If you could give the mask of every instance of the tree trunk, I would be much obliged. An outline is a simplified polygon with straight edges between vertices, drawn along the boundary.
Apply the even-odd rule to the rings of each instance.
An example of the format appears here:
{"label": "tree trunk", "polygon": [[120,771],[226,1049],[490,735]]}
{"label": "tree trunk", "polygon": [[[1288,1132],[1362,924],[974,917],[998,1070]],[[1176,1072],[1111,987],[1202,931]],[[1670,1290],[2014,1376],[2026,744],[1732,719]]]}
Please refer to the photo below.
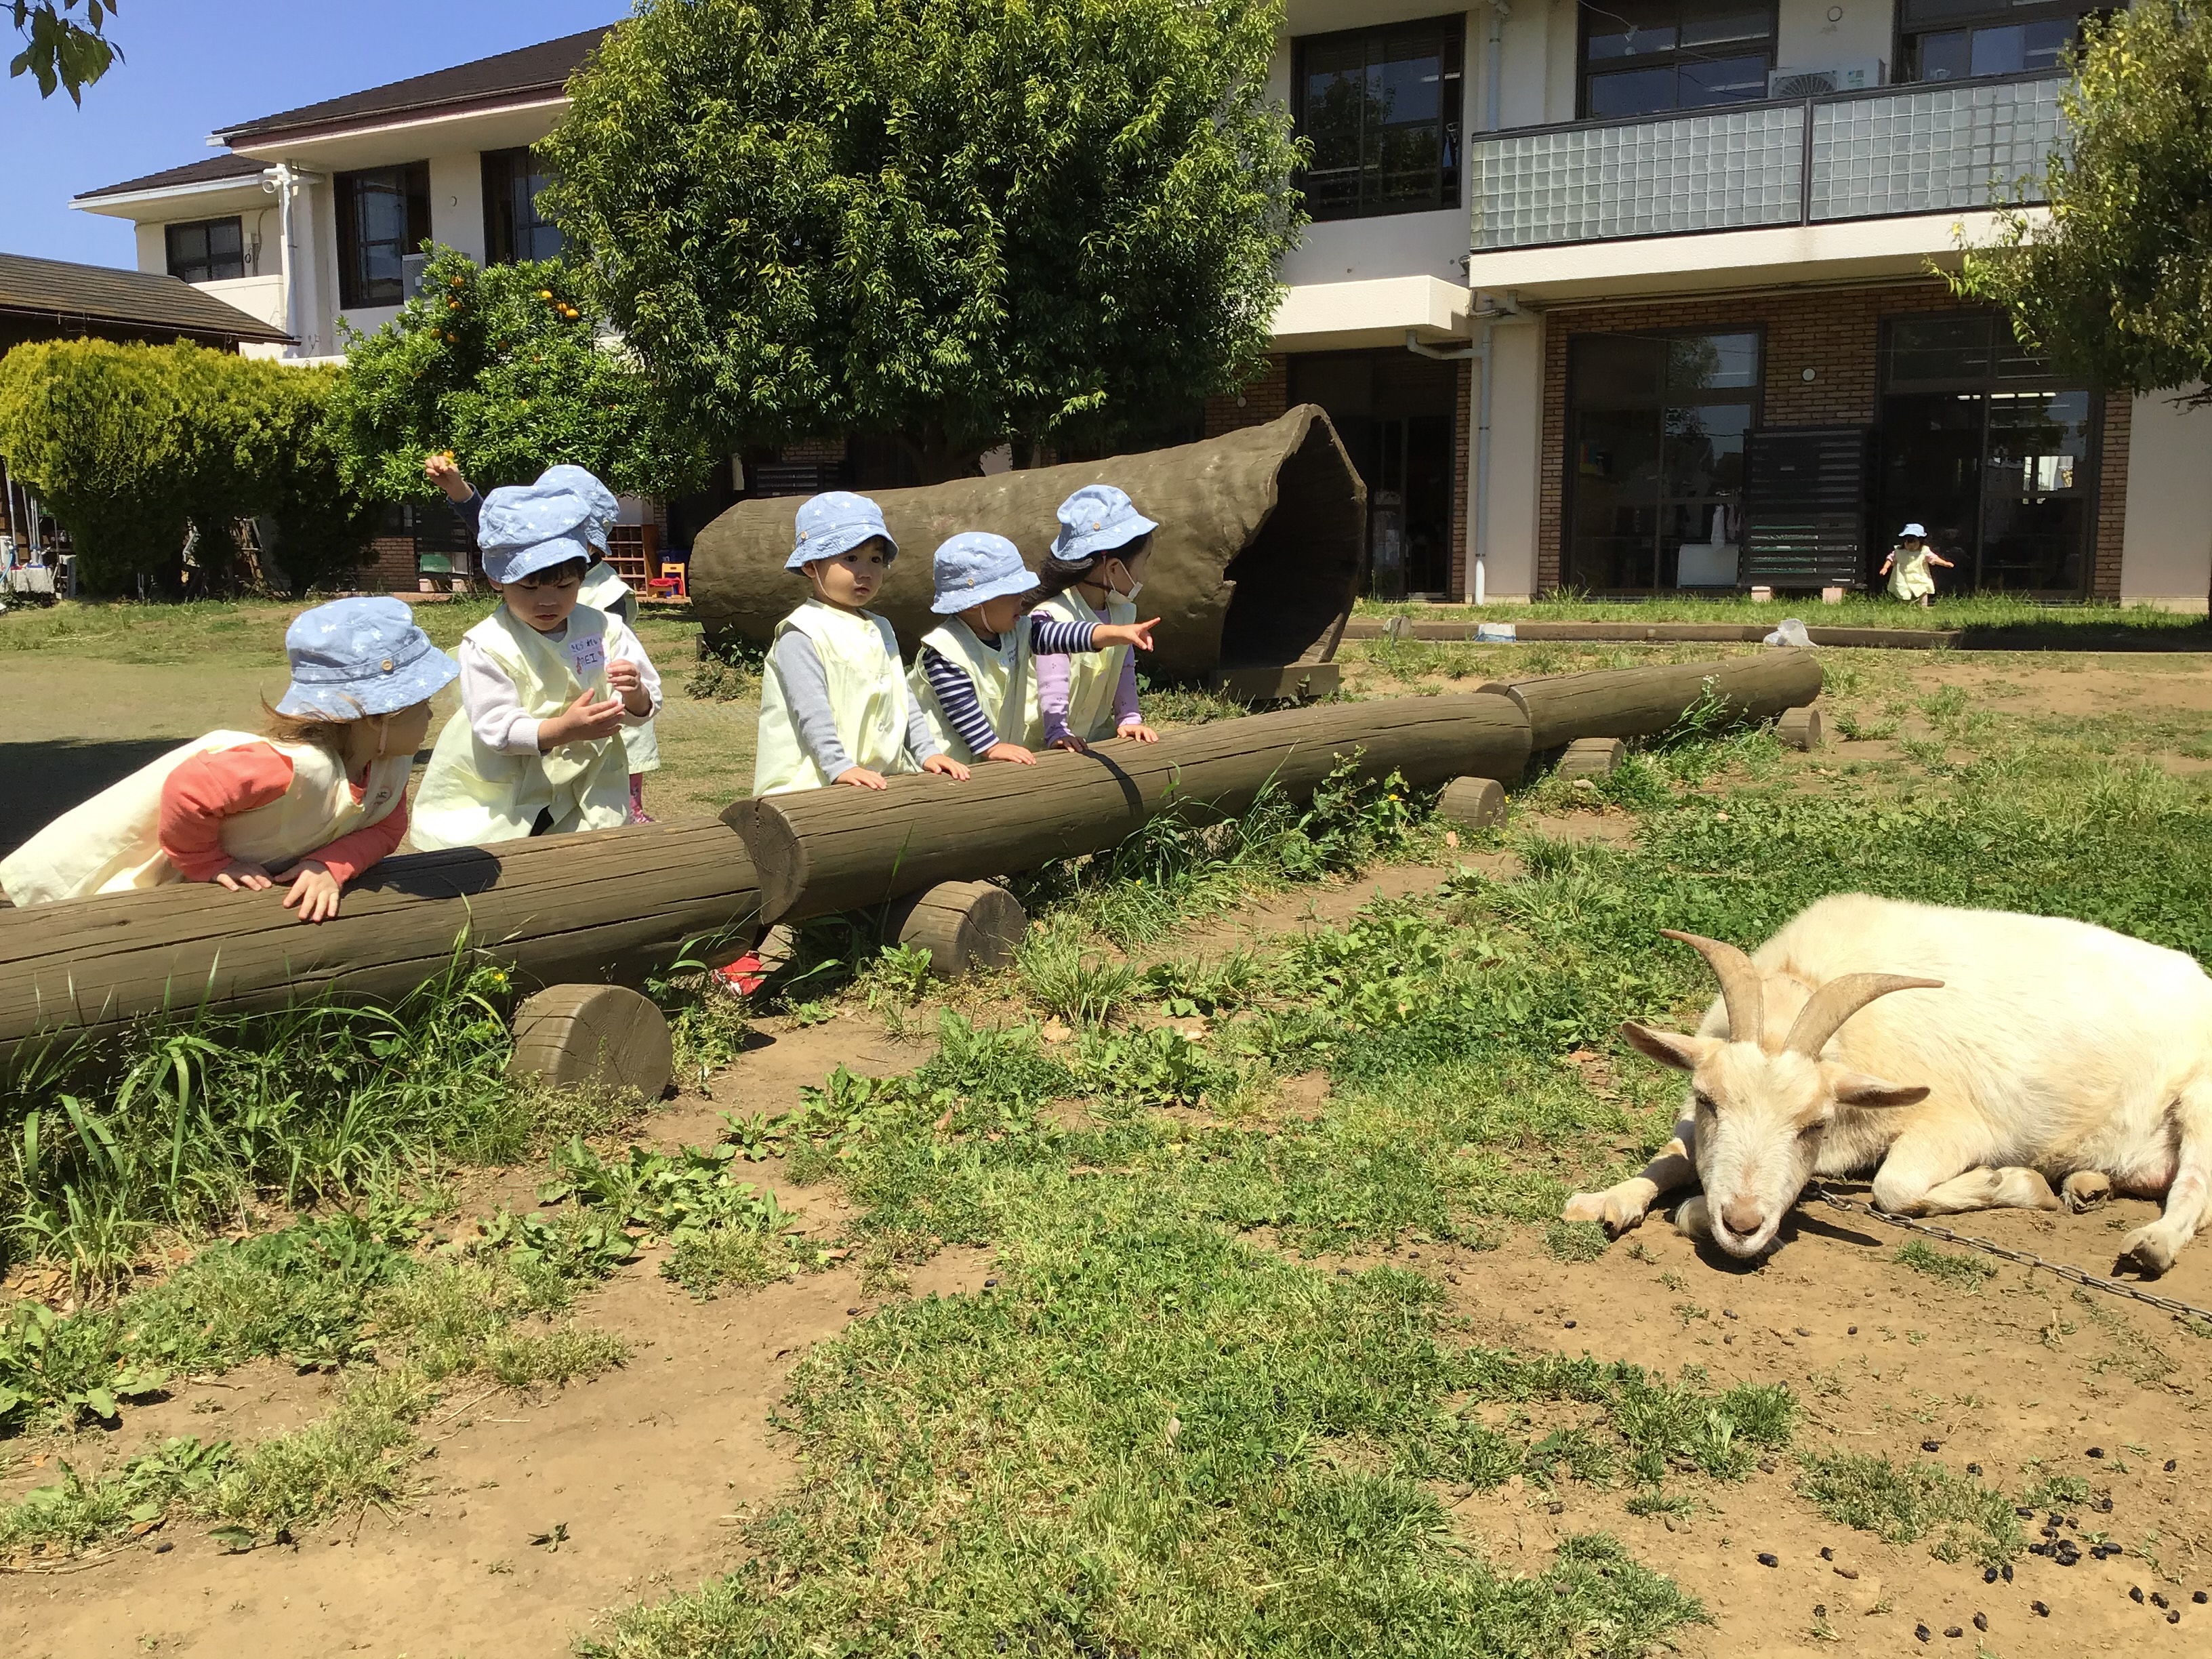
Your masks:
{"label": "tree trunk", "polygon": [[1531,751],[1541,753],[1579,738],[1650,736],[1667,731],[1700,701],[1708,686],[1725,707],[1715,717],[1723,723],[1776,717],[1787,708],[1809,703],[1819,695],[1823,678],[1816,653],[1809,650],[1775,647],[1754,654],[1708,662],[1592,672],[1486,685],[1483,690],[1501,692],[1520,704],[1528,714]]}

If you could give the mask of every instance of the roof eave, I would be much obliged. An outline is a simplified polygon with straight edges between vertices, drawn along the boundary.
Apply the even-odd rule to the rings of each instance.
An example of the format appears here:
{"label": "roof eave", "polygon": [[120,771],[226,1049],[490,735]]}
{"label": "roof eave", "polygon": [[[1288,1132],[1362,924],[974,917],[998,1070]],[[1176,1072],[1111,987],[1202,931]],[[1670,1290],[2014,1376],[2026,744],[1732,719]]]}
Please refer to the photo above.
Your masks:
{"label": "roof eave", "polygon": [[107,208],[147,204],[182,198],[252,188],[268,177],[269,168],[258,173],[241,173],[185,184],[127,191],[92,191],[74,197],[68,204],[74,210],[97,213]]}
{"label": "roof eave", "polygon": [[209,140],[258,159],[262,149],[285,143],[374,132],[426,125],[460,116],[529,109],[566,101],[566,80],[489,94],[434,100],[328,120],[270,125],[253,124],[215,131]]}
{"label": "roof eave", "polygon": [[261,343],[297,343],[295,336],[269,327],[241,312],[240,325],[197,325],[179,322],[151,320],[141,316],[76,307],[30,305],[0,301],[0,316],[52,319],[58,322],[99,324],[138,329],[151,333],[170,333],[191,338],[213,338]]}

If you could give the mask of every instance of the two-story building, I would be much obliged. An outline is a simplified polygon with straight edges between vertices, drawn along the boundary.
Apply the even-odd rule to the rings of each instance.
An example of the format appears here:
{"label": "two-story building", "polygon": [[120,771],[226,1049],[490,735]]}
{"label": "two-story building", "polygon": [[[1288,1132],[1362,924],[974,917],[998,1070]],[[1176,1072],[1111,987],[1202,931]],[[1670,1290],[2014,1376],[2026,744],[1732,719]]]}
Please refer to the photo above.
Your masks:
{"label": "two-story building", "polygon": [[[1560,589],[1617,594],[1863,584],[1903,521],[1925,521],[1971,586],[2203,607],[2212,569],[2212,414],[2066,383],[2017,346],[1999,315],[1953,298],[1941,276],[2058,141],[2058,57],[2088,7],[2061,0],[1499,0],[1444,13],[1419,0],[1290,0],[1271,84],[1314,150],[1304,185],[1314,224],[1286,263],[1269,372],[1202,411],[1208,431],[1267,419],[1297,401],[1326,406],[1369,484],[1376,592],[1508,599]],[[372,330],[404,299],[413,252],[426,237],[490,260],[553,252],[559,232],[536,216],[534,144],[560,119],[567,76],[600,37],[592,31],[222,130],[227,154],[79,197],[78,207],[136,221],[140,269],[179,275],[284,330],[301,358],[339,350],[338,319]],[[887,486],[880,449],[830,434],[749,474],[756,487]]]}

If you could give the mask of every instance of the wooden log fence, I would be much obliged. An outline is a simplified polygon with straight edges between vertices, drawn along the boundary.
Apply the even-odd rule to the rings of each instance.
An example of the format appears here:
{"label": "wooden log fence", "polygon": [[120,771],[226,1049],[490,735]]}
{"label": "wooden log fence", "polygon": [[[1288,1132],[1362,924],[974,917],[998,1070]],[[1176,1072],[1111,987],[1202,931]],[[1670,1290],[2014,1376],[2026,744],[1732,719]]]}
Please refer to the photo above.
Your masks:
{"label": "wooden log fence", "polygon": [[566,982],[635,984],[670,966],[687,941],[722,940],[703,960],[715,965],[739,955],[758,926],[881,905],[945,883],[976,881],[1113,847],[1166,809],[1220,816],[1242,812],[1270,786],[1303,800],[1347,757],[1370,778],[1396,773],[1418,787],[1462,778],[1516,782],[1531,755],[1580,737],[1632,737],[1665,730],[1712,690],[1731,719],[1765,719],[1813,702],[1821,681],[1813,653],[1776,650],[1726,661],[1571,675],[1455,695],[1312,705],[1175,731],[1153,745],[1111,741],[1085,755],[1049,751],[1035,768],[989,764],[963,785],[933,775],[894,778],[885,791],[831,788],[737,802],[717,820],[657,825],[392,858],[347,892],[340,916],[317,927],[301,924],[276,892],[236,893],[194,883],[0,913],[0,1054],[45,1032],[105,1033],[163,1012],[261,1012],[327,993],[393,1000],[439,974],[458,949],[512,970],[520,992]]}

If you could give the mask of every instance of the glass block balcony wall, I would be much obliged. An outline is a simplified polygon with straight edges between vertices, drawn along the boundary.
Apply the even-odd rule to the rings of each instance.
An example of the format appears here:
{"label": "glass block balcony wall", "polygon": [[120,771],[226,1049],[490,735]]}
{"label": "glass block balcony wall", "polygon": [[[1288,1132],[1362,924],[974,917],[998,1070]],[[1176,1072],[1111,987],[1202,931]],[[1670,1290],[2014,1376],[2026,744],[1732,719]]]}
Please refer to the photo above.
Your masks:
{"label": "glass block balcony wall", "polygon": [[1473,146],[1475,252],[1966,209],[2009,198],[2023,178],[2033,194],[2045,156],[2060,138],[2057,76],[1907,88],[1613,123],[1588,123],[1498,135]]}

